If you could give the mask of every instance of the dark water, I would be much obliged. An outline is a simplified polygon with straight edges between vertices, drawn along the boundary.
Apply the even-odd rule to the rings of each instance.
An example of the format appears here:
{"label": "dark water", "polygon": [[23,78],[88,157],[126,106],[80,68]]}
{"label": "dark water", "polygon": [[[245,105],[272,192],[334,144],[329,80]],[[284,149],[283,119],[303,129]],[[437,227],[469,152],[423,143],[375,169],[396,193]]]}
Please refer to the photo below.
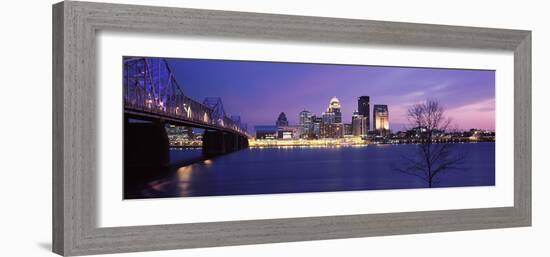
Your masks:
{"label": "dark water", "polygon": [[[314,148],[281,148],[247,149],[183,167],[173,167],[171,172],[166,175],[147,181],[131,194],[127,194],[126,198],[239,195],[285,193],[368,190],[416,188],[428,188],[427,182],[417,177],[400,172],[396,168],[406,164],[401,154],[414,151],[418,145],[370,145],[366,147]],[[495,185],[495,143],[455,144],[455,151],[467,154],[459,169],[449,170],[439,174],[433,187],[486,186]],[[200,157],[201,149],[187,149],[185,150],[171,150],[171,160],[175,163]]]}

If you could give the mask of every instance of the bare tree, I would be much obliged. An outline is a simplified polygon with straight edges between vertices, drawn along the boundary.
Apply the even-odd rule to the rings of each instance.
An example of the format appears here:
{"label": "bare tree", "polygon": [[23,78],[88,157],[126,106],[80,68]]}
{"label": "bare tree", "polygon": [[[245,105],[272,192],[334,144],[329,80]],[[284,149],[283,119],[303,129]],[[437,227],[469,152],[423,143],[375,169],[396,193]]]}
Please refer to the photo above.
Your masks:
{"label": "bare tree", "polygon": [[459,169],[461,164],[465,158],[465,154],[455,150],[455,145],[445,140],[441,140],[444,133],[450,129],[451,123],[451,119],[444,116],[444,109],[438,101],[434,100],[426,100],[428,101],[413,105],[408,109],[407,114],[410,130],[415,131],[417,146],[416,150],[411,153],[403,154],[402,157],[405,161],[405,166],[396,168],[401,172],[418,177],[427,182],[428,187],[432,187],[437,176],[442,172],[454,169]]}

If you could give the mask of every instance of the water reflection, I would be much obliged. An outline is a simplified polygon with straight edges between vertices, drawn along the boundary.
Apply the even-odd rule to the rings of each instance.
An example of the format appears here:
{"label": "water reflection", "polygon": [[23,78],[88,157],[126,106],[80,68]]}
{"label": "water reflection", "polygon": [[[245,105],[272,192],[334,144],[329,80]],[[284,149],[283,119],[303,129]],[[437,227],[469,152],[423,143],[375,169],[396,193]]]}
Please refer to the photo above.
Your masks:
{"label": "water reflection", "polygon": [[189,196],[190,194],[190,190],[193,171],[193,165],[189,165],[189,166],[182,167],[177,170],[178,182],[180,193],[179,195],[183,197],[185,196]]}

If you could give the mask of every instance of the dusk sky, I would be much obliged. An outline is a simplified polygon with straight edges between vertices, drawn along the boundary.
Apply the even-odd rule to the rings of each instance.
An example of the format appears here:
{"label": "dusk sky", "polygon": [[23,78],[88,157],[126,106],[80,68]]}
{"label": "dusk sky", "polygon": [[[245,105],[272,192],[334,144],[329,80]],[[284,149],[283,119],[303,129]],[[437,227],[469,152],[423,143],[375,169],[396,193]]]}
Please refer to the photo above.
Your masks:
{"label": "dusk sky", "polygon": [[298,115],[300,111],[307,110],[319,115],[327,109],[331,97],[336,96],[341,102],[343,123],[351,123],[352,114],[357,108],[357,98],[363,95],[370,96],[371,114],[371,128],[373,104],[388,104],[390,129],[395,131],[403,129],[407,122],[405,115],[407,108],[411,105],[427,99],[435,99],[443,104],[447,116],[452,118],[454,125],[460,129],[477,128],[495,130],[495,71],[386,67],[319,64],[280,63],[266,62],[183,59],[168,59],[169,64],[185,94],[200,102],[206,97],[221,96],[227,115],[240,115],[242,120],[247,123],[250,131],[257,125],[274,125],[280,112],[285,112],[291,125],[298,124]]}

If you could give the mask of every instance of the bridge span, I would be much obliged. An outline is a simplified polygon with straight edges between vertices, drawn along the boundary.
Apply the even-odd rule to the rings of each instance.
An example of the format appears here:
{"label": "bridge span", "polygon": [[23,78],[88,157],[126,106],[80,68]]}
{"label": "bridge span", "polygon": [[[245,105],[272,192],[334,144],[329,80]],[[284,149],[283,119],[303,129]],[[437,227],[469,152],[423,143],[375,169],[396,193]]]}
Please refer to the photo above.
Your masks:
{"label": "bridge span", "polygon": [[240,116],[235,115],[231,118],[226,115],[223,103],[219,97],[208,97],[199,102],[185,95],[183,89],[178,82],[166,60],[161,58],[124,57],[123,79],[124,111],[124,153],[125,165],[134,166],[158,166],[169,165],[169,143],[165,128],[166,124],[204,129],[202,147],[204,155],[211,156],[225,154],[248,147],[248,141],[249,135],[245,124],[241,123]]}

